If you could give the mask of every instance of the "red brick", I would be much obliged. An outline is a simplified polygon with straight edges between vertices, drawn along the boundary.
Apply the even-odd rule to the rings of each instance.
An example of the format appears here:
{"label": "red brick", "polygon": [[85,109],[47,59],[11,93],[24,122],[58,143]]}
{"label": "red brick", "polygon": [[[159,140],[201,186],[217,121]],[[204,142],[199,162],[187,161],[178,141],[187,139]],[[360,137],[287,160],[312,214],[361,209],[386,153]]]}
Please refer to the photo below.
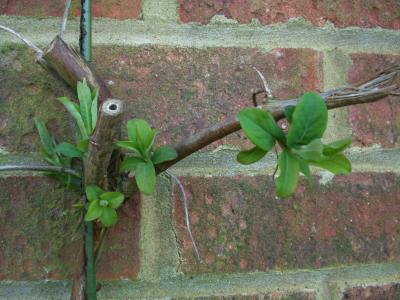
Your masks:
{"label": "red brick", "polygon": [[[388,148],[400,146],[400,100],[399,96],[390,96],[381,101],[369,104],[360,105],[349,107],[349,116],[355,138],[355,144],[361,146],[369,146],[373,144],[378,144]],[[390,55],[364,54],[351,54],[353,64],[349,74],[349,79],[350,83],[358,83],[369,79],[372,75],[384,70],[396,63],[400,63],[400,56]],[[395,83],[400,84],[400,77],[398,76]]]}
{"label": "red brick", "polygon": [[73,211],[72,206],[79,198],[77,194],[67,193],[52,180],[41,177],[0,177],[0,210],[2,216],[0,220],[0,234],[1,238],[0,249],[0,280],[7,280],[65,279],[70,277],[76,267],[77,239],[77,233],[76,228],[80,217]]}
{"label": "red brick", "polygon": [[118,211],[118,223],[109,230],[107,236],[103,253],[97,269],[97,278],[103,280],[126,279],[124,278],[134,279],[138,275],[140,268],[140,221],[141,214],[140,197],[137,192],[132,199],[128,199]]}
{"label": "red brick", "polygon": [[[71,206],[78,201],[80,197],[77,193],[69,193],[59,187],[59,183],[45,177],[0,177],[0,210],[2,214],[0,221],[0,280],[21,280],[62,279],[71,278],[77,268],[78,256],[78,251],[81,240],[80,232],[77,228],[80,221],[80,214]],[[139,271],[140,265],[139,245],[140,229],[140,197],[128,200],[119,211],[119,220],[116,226],[112,228],[108,234],[102,257],[97,271],[98,279],[108,279],[135,278]]]}
{"label": "red brick", "polygon": [[[161,129],[157,143],[174,143],[185,137],[224,119],[229,115],[237,113],[241,108],[252,105],[251,98],[252,90],[261,88],[261,81],[251,66],[255,66],[267,76],[276,97],[284,98],[297,96],[308,90],[318,90],[322,85],[321,79],[320,53],[305,49],[277,49],[267,54],[255,49],[215,49],[211,50],[146,47],[131,48],[119,47],[95,48],[94,59],[99,73],[108,81],[113,81],[112,89],[116,97],[126,100],[127,104],[126,120],[133,117],[145,118],[154,126]],[[65,95],[74,98],[71,93],[33,62],[34,58],[29,50],[15,46],[1,48],[0,69],[0,97],[4,102],[0,109],[0,147],[11,152],[33,152],[39,150],[39,141],[34,124],[33,117],[42,118],[55,134],[59,141],[73,141],[66,111],[55,98]],[[214,145],[228,142],[243,144],[243,134],[238,133]]]}
{"label": "red brick", "polygon": [[382,1],[378,0],[367,1],[361,0],[325,0],[321,1],[301,0],[245,0],[235,1],[213,0],[179,0],[180,8],[180,16],[182,22],[199,22],[206,25],[214,15],[222,14],[228,18],[236,20],[240,23],[249,23],[253,18],[258,20],[265,25],[289,21],[290,18],[302,17],[316,26],[322,26],[328,21],[332,22],[338,27],[358,26],[361,27],[375,27],[379,26],[385,28],[400,29],[400,5],[399,1],[395,0]]}
{"label": "red brick", "polygon": [[[308,189],[304,180],[300,185],[295,196],[284,200],[275,198],[275,194],[272,180],[266,176],[246,177],[181,178],[189,199],[193,234],[198,244],[204,262],[198,264],[195,258],[192,244],[186,231],[179,192],[175,189],[175,219],[182,255],[182,270],[187,274],[215,272],[258,271],[278,269],[317,268],[341,264],[380,262],[400,259],[400,229],[399,224],[400,202],[400,177],[393,174],[355,174],[348,176],[339,176],[327,185],[319,185],[316,181],[312,190]],[[209,235],[211,230],[216,231],[216,235]],[[197,222],[192,218],[197,214]]]}
{"label": "red brick", "polygon": [[[0,14],[13,15],[36,16],[62,16],[63,14],[65,2],[64,0],[10,0],[0,5]],[[92,13],[94,17],[103,17],[119,19],[136,19],[140,17],[141,11],[141,0],[99,0],[95,1],[92,1]],[[80,16],[80,1],[75,0],[72,1],[71,14],[74,16]]]}
{"label": "red brick", "polygon": [[400,299],[400,284],[392,284],[390,285],[376,286],[360,287],[356,287],[348,289],[343,295],[342,300],[348,300],[346,299],[353,300],[396,300]]}
{"label": "red brick", "polygon": [[[261,81],[252,67],[256,66],[267,77],[275,96],[278,98],[295,97],[308,90],[317,90],[322,86],[321,77],[321,58],[319,53],[308,49],[276,49],[268,54],[256,49],[229,48],[207,49],[178,49],[162,47],[143,47],[141,48],[100,48],[95,51],[95,61],[99,62],[97,68],[107,81],[111,79],[114,83],[111,88],[115,96],[127,100],[128,111],[127,118],[135,117],[146,118],[154,126],[161,129],[159,141],[171,143],[225,119],[229,115],[234,114],[246,106],[252,106],[251,97],[252,91],[262,88]],[[244,136],[238,133],[221,142],[240,143]]]}
{"label": "red brick", "polygon": [[187,298],[189,297],[181,298],[173,298],[173,300],[181,300],[185,299],[192,300],[315,300],[317,295],[313,292],[283,292],[275,292],[250,295],[242,295],[220,296],[211,296],[199,297]]}

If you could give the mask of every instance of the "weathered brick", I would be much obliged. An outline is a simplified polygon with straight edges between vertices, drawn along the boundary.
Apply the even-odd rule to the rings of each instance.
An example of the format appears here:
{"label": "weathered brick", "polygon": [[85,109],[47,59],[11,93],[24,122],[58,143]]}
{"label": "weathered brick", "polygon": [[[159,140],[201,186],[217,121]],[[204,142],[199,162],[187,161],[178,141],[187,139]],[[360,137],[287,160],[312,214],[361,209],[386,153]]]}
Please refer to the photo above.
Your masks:
{"label": "weathered brick", "polygon": [[[98,70],[108,80],[114,81],[111,88],[115,96],[127,100],[127,118],[135,117],[146,118],[154,126],[161,129],[159,141],[171,143],[225,119],[226,116],[236,113],[242,108],[252,105],[251,96],[253,90],[258,90],[262,87],[260,79],[252,67],[256,67],[267,76],[275,97],[280,98],[295,97],[308,90],[317,90],[322,87],[321,77],[321,58],[319,53],[309,49],[277,49],[268,53],[255,49],[229,48],[205,49],[178,49],[163,47],[144,47],[140,48],[100,48],[95,51],[95,61],[99,62]],[[238,133],[214,145],[225,143],[242,143],[243,135]]]}
{"label": "weathered brick", "polygon": [[109,230],[106,240],[103,253],[97,269],[97,278],[106,280],[121,279],[129,278],[130,279],[136,278],[140,269],[140,247],[139,243],[140,239],[140,226],[141,214],[140,197],[137,192],[132,199],[128,199],[118,210],[118,223]]}
{"label": "weathered brick", "polygon": [[172,298],[175,300],[181,300],[185,299],[192,300],[315,300],[317,295],[313,292],[284,292],[280,291],[278,292],[265,293],[261,293],[250,295],[241,295],[219,296],[193,297],[193,298],[188,297],[182,298]]}
{"label": "weathered brick", "polygon": [[[369,146],[373,144],[379,144],[385,147],[400,147],[400,102],[398,96],[391,96],[378,102],[362,105],[353,106],[348,108],[350,121],[354,133],[356,145],[365,146]],[[369,79],[373,75],[388,68],[392,65],[400,63],[400,56],[396,55],[359,54],[358,54],[351,55],[353,64],[349,74],[349,79],[350,83],[358,83]],[[400,77],[397,75],[396,83],[400,84]]]}
{"label": "weathered brick", "polygon": [[341,264],[378,262],[396,260],[400,258],[400,234],[399,223],[400,201],[400,176],[392,174],[356,173],[349,176],[339,176],[325,186],[315,182],[312,190],[308,189],[305,180],[300,185],[294,197],[283,200],[275,197],[274,186],[271,179],[263,176],[245,177],[181,178],[188,194],[193,234],[199,246],[203,262],[198,264],[194,255],[192,243],[187,234],[183,215],[182,204],[179,193],[175,189],[175,219],[182,255],[182,269],[186,274],[212,272],[263,271],[276,269],[317,268]]}
{"label": "weathered brick", "polygon": [[[95,48],[94,61],[99,72],[107,82],[112,81],[111,89],[116,97],[126,100],[127,106],[126,120],[133,117],[145,118],[154,126],[161,129],[157,143],[173,143],[215,123],[224,120],[226,116],[236,113],[242,108],[252,105],[251,98],[252,90],[261,89],[261,82],[252,66],[256,67],[267,76],[276,98],[295,97],[306,91],[319,89],[322,85],[321,79],[320,53],[307,49],[276,49],[268,54],[256,49],[178,49],[162,47],[133,47]],[[0,98],[3,104],[0,109],[0,147],[11,152],[30,152],[38,150],[38,138],[34,125],[33,118],[38,117],[46,121],[59,140],[72,141],[72,136],[67,114],[56,98],[65,95],[75,97],[71,93],[34,63],[34,59],[31,52],[15,46],[6,46],[1,49],[2,55],[0,59]],[[215,144],[230,143],[243,144],[243,134],[238,133]],[[123,125],[123,133],[127,129]]]}
{"label": "weathered brick", "polygon": [[36,64],[32,52],[26,49],[26,47],[9,45],[0,48],[0,135],[0,149],[11,152],[33,152],[39,150],[39,139],[34,124],[34,117],[41,119],[47,124],[52,133],[56,136],[59,141],[72,141],[72,136],[66,112],[56,98],[63,95],[72,96],[63,85],[57,82],[38,65]]}
{"label": "weathered brick", "polygon": [[[62,16],[63,14],[65,2],[64,0],[10,0],[0,5],[0,14],[34,16]],[[92,1],[92,13],[94,17],[103,17],[121,19],[136,19],[140,17],[141,11],[141,0],[99,0],[95,1]],[[80,0],[73,0],[71,7],[71,15],[76,16],[80,16]]]}
{"label": "weathered brick", "polygon": [[253,18],[258,20],[263,24],[273,24],[287,21],[291,18],[302,17],[316,26],[323,26],[328,20],[338,27],[356,26],[363,27],[378,27],[400,29],[400,3],[396,0],[381,1],[377,0],[368,1],[360,0],[349,0],[339,1],[325,0],[321,1],[301,0],[291,0],[287,1],[279,0],[247,0],[237,1],[211,0],[179,0],[180,8],[180,16],[182,22],[199,22],[203,24],[208,24],[212,17],[219,14],[232,19],[236,20],[240,23],[249,23]]}
{"label": "weathered brick", "polygon": [[354,287],[347,290],[345,292],[343,295],[342,300],[384,300],[395,300],[400,299],[400,284],[393,284],[389,285],[377,286],[358,287]]}
{"label": "weathered brick", "polygon": [[0,280],[7,280],[64,279],[70,277],[76,267],[77,242],[79,238],[79,233],[76,229],[79,221],[79,215],[73,211],[72,206],[80,197],[76,194],[68,193],[57,185],[54,181],[43,177],[0,177],[0,210],[1,214],[0,225],[1,238],[0,249]]}
{"label": "weathered brick", "polygon": [[[2,217],[0,221],[0,280],[21,280],[62,279],[71,278],[77,268],[79,247],[81,243],[81,231],[77,228],[80,221],[80,214],[71,206],[81,198],[77,193],[67,192],[54,180],[44,177],[0,177],[0,210]],[[136,196],[125,203],[119,211],[119,221],[109,232],[106,239],[103,254],[97,269],[98,279],[108,279],[135,278],[139,271],[140,263],[139,249],[140,225],[140,198]]]}

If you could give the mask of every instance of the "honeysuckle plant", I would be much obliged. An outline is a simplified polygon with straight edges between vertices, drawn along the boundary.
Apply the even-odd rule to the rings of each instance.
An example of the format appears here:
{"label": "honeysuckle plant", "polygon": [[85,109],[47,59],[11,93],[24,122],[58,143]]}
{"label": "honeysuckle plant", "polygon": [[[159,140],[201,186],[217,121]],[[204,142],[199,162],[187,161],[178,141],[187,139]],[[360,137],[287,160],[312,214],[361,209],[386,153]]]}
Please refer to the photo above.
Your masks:
{"label": "honeysuckle plant", "polygon": [[132,154],[132,156],[126,158],[121,165],[120,170],[124,172],[133,172],[135,177],[136,183],[141,192],[147,195],[153,193],[156,183],[156,166],[164,162],[175,159],[177,157],[177,153],[175,149],[169,146],[162,146],[153,150],[155,138],[158,132],[156,129],[152,129],[148,123],[148,122],[142,119],[132,119],[127,122],[128,141],[119,141],[116,145],[119,147],[129,150]]}
{"label": "honeysuckle plant", "polygon": [[117,223],[117,214],[116,209],[120,207],[124,200],[124,194],[120,192],[106,192],[102,190],[99,186],[95,185],[90,185],[86,187],[86,196],[89,202],[89,204],[85,218],[85,221],[92,221],[98,219],[104,227],[109,227]]}
{"label": "honeysuckle plant", "polygon": [[238,154],[237,159],[241,164],[250,164],[260,160],[278,143],[281,149],[278,160],[278,164],[280,172],[276,182],[276,192],[278,196],[283,198],[291,195],[295,192],[298,181],[299,173],[304,174],[311,185],[311,177],[310,166],[316,166],[327,170],[335,174],[347,174],[351,172],[351,163],[342,152],[351,144],[352,140],[348,138],[324,145],[321,139],[327,127],[328,111],[324,99],[317,93],[304,93],[297,106],[288,106],[285,110],[285,116],[290,125],[288,132],[284,132],[269,112],[258,108],[248,108],[241,111],[238,115],[241,127],[247,137],[255,146],[249,150],[243,150]]}

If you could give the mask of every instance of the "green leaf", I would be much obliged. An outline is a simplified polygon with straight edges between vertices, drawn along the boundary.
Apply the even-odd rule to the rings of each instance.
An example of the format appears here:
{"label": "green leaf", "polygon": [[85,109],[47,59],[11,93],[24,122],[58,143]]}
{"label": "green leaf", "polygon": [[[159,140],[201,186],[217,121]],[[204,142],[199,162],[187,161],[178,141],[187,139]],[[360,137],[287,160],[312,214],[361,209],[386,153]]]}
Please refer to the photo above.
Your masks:
{"label": "green leaf", "polygon": [[116,210],[110,207],[103,207],[102,210],[102,215],[100,216],[100,220],[102,224],[106,227],[109,227],[117,223],[117,215]]}
{"label": "green leaf", "polygon": [[323,146],[323,154],[329,156],[336,154],[343,151],[346,148],[352,143],[352,139],[350,138],[345,138]]}
{"label": "green leaf", "polygon": [[136,182],[141,192],[147,195],[149,195],[154,191],[156,182],[156,175],[154,166],[152,162],[148,161],[149,162],[138,163],[135,170],[135,174]]}
{"label": "green leaf", "polygon": [[137,142],[137,130],[139,130],[143,136],[144,137],[151,133],[151,128],[147,121],[142,119],[132,119],[127,122],[128,137],[130,141]]}
{"label": "green leaf", "polygon": [[146,162],[142,159],[137,157],[129,157],[125,159],[124,160],[121,164],[120,169],[120,171],[125,172],[130,171],[134,171],[138,163],[142,163]]}
{"label": "green leaf", "polygon": [[280,155],[278,162],[280,170],[280,174],[276,181],[277,189],[277,195],[282,198],[288,197],[294,193],[296,189],[298,180],[299,170],[299,162],[293,155],[286,151],[283,151]]}
{"label": "green leaf", "polygon": [[91,134],[92,130],[91,108],[92,106],[92,98],[90,89],[87,84],[85,79],[83,79],[83,82],[78,81],[77,84],[77,91],[78,97],[80,104],[80,108],[82,119],[85,125],[86,131],[87,129],[88,134]]}
{"label": "green leaf", "polygon": [[98,104],[99,90],[97,87],[92,93],[92,99],[91,112],[92,128],[92,132],[89,134],[92,134],[96,126],[98,115]]}
{"label": "green leaf", "polygon": [[61,97],[57,99],[65,106],[65,107],[75,120],[79,129],[81,138],[84,139],[88,139],[88,133],[79,110],[76,104],[72,102],[66,97]]}
{"label": "green leaf", "polygon": [[162,146],[155,150],[155,151],[151,159],[154,165],[160,164],[161,163],[175,159],[177,157],[177,153],[175,149],[173,147],[167,146]]}
{"label": "green leaf", "polygon": [[288,144],[291,148],[297,145],[308,145],[312,140],[317,139],[322,137],[325,130],[326,130],[328,117],[328,113],[325,102],[319,94],[315,93],[305,93],[296,107],[292,117],[292,123],[288,133]]}
{"label": "green leaf", "polygon": [[323,149],[323,145],[321,139],[315,139],[306,145],[300,146],[297,148],[292,148],[292,152],[296,154],[306,161],[319,161],[323,159],[322,151]]}
{"label": "green leaf", "polygon": [[148,154],[148,153],[152,146],[157,132],[156,130],[151,129],[150,125],[144,120],[140,119],[137,119],[136,126],[136,133],[137,143],[139,146],[143,154]]}
{"label": "green leaf", "polygon": [[67,157],[72,157],[70,158],[77,157],[82,158],[83,154],[75,145],[65,142],[64,142],[57,145],[54,150],[59,153]]}
{"label": "green leaf", "polygon": [[130,141],[120,141],[116,143],[116,146],[130,150],[142,156],[142,154],[137,143]]}
{"label": "green leaf", "polygon": [[311,185],[312,187],[312,178],[310,168],[308,163],[301,159],[297,160],[299,161],[300,172],[305,175],[308,181],[310,187]]}
{"label": "green leaf", "polygon": [[112,208],[116,209],[117,208],[123,203],[124,199],[124,194],[123,194],[119,192],[104,192],[100,197],[100,199],[105,200],[106,200],[109,202],[109,206]]}
{"label": "green leaf", "polygon": [[240,151],[238,155],[237,156],[237,160],[242,164],[251,164],[256,162],[263,158],[267,153],[267,151],[265,151],[257,147],[254,147],[253,149]]}
{"label": "green leaf", "polygon": [[35,118],[34,121],[39,134],[40,139],[43,150],[51,157],[54,153],[55,144],[53,139],[52,137],[48,131],[46,126],[45,126],[44,122],[39,119]]}
{"label": "green leaf", "polygon": [[99,205],[99,201],[97,200],[93,200],[95,201],[90,202],[87,213],[86,213],[85,217],[85,221],[92,221],[102,216],[103,211],[102,207]]}
{"label": "green leaf", "polygon": [[248,108],[250,109],[245,109],[239,112],[238,116],[240,123],[241,127],[245,133],[245,135],[249,138],[251,142],[263,150],[268,152],[275,144],[275,140],[273,136],[265,129],[265,115],[262,110],[254,108]]}
{"label": "green leaf", "polygon": [[86,193],[87,199],[91,202],[95,200],[99,199],[100,195],[102,195],[104,192],[101,188],[96,185],[88,185],[86,188]]}
{"label": "green leaf", "polygon": [[327,157],[323,160],[318,162],[311,162],[311,164],[316,166],[327,170],[335,174],[335,175],[342,174],[347,174],[351,173],[352,167],[350,161],[342,154],[338,154],[331,156]]}
{"label": "green leaf", "polygon": [[291,105],[284,107],[284,113],[287,120],[291,125],[292,121],[293,114],[295,110],[296,106],[292,105]]}
{"label": "green leaf", "polygon": [[79,150],[84,153],[87,153],[88,152],[88,148],[89,140],[85,139],[86,140],[82,140],[78,143],[77,148]]}

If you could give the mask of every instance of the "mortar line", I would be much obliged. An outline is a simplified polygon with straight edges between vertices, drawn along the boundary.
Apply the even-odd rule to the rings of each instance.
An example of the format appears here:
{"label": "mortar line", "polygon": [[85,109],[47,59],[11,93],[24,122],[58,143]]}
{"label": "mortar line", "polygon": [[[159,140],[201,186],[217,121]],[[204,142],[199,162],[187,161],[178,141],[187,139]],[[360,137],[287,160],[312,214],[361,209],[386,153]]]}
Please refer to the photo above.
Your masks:
{"label": "mortar line", "polygon": [[[318,51],[325,51],[337,49],[346,53],[353,53],[358,52],[384,54],[400,54],[400,31],[387,29],[349,28],[340,29],[332,27],[314,27],[308,24],[291,21],[283,24],[266,26],[242,25],[202,25],[190,23],[186,24],[173,24],[168,22],[161,24],[156,22],[152,25],[148,22],[133,20],[98,19],[94,19],[94,44],[98,46],[137,46],[150,45],[204,49],[221,47],[226,48],[257,48],[267,51],[276,48],[309,48]],[[47,18],[38,20],[34,18],[0,16],[0,24],[10,27],[24,34],[37,44],[42,45],[47,45],[58,32],[60,18]],[[65,37],[66,41],[76,45],[78,30],[78,20],[70,20]],[[1,32],[0,36],[1,44],[16,42],[13,37]]]}
{"label": "mortar line", "polygon": [[[323,284],[327,285],[331,283],[341,285],[351,283],[351,286],[368,285],[382,285],[400,281],[400,263],[382,263],[380,264],[372,264],[326,268],[312,270],[280,271],[249,273],[218,274],[188,275],[166,280],[152,284],[136,281],[135,283],[127,281],[123,282],[103,282],[103,288],[100,292],[100,297],[105,299],[117,291],[122,291],[125,295],[146,297],[150,295],[156,297],[178,297],[227,296],[241,294],[253,294],[273,292],[278,290],[291,292],[300,291],[316,291],[320,290]],[[319,295],[324,295],[320,291]]]}

